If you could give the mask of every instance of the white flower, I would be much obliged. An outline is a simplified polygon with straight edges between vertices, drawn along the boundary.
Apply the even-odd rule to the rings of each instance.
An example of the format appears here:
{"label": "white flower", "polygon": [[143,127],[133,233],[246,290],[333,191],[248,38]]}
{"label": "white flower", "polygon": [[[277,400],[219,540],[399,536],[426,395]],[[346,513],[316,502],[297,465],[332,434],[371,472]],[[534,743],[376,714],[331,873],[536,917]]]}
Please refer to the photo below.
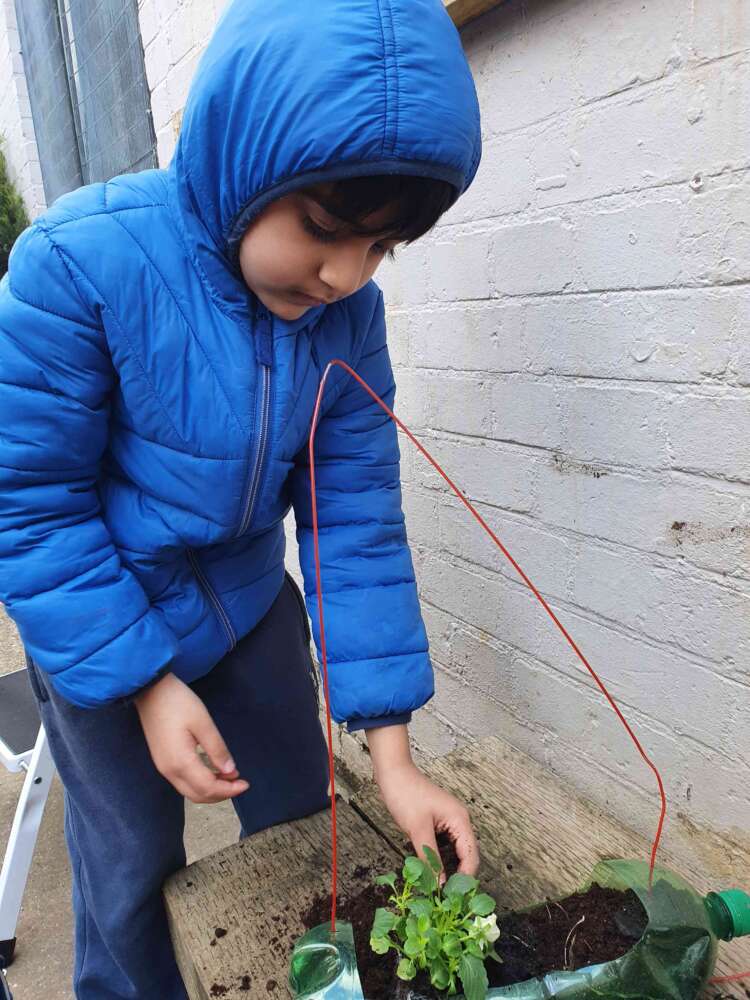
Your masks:
{"label": "white flower", "polygon": [[472,936],[479,941],[490,944],[497,940],[500,935],[500,931],[497,925],[497,917],[495,913],[485,917],[479,916],[474,918]]}

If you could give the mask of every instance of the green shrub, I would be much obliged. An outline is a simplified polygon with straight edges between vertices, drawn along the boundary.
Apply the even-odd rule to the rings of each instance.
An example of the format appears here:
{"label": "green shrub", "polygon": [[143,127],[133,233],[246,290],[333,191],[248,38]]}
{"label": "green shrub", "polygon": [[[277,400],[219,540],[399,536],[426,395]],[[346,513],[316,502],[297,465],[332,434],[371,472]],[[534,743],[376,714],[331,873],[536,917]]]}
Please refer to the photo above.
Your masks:
{"label": "green shrub", "polygon": [[9,255],[14,242],[21,233],[29,224],[24,205],[20,196],[16,191],[8,176],[6,158],[0,146],[0,279],[7,272]]}

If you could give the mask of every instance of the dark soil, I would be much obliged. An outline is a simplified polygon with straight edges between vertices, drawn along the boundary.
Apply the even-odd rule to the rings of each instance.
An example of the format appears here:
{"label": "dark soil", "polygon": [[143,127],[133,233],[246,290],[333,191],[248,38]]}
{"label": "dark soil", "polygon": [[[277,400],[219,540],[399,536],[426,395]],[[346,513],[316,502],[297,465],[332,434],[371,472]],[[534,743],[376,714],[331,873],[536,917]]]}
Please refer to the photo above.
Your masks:
{"label": "dark soil", "polygon": [[[632,890],[625,893],[594,886],[586,892],[572,895],[560,901],[550,901],[527,913],[507,913],[497,917],[501,933],[495,948],[503,959],[502,965],[489,960],[486,965],[491,986],[504,986],[541,976],[553,970],[575,969],[620,957],[641,937],[646,925],[646,913]],[[353,925],[359,972],[365,996],[372,1000],[393,1000],[407,996],[410,990],[422,1000],[445,997],[430,986],[427,976],[405,985],[395,978],[396,952],[380,957],[369,949],[369,934],[377,907],[387,905],[388,887],[369,886],[357,894],[341,900],[338,909],[339,916]],[[330,896],[318,896],[302,919],[309,929],[327,921],[330,913]],[[457,869],[458,863],[452,844],[441,836],[438,845],[448,876]]]}

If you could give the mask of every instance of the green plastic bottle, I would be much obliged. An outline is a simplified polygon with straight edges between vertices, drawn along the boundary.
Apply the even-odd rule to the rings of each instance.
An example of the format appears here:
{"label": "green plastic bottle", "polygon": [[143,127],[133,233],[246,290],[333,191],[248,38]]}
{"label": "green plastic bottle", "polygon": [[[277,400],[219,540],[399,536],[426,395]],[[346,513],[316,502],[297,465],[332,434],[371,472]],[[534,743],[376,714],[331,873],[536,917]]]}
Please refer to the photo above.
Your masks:
{"label": "green plastic bottle", "polygon": [[[653,888],[649,888],[649,866],[641,861],[614,860],[597,864],[583,890],[595,883],[608,888],[634,891],[645,909],[648,923],[641,937],[626,954],[613,961],[576,970],[553,972],[543,978],[489,990],[486,1000],[554,1000],[695,1000],[713,974],[719,940],[728,941],[750,933],[750,895],[738,888],[701,896],[681,876],[660,867],[655,868]],[[341,921],[333,939],[328,924],[313,929],[298,941],[292,956],[289,983],[295,1000],[375,1000],[364,996],[357,971],[352,927]],[[421,994],[412,990],[410,1000],[421,1000]]]}

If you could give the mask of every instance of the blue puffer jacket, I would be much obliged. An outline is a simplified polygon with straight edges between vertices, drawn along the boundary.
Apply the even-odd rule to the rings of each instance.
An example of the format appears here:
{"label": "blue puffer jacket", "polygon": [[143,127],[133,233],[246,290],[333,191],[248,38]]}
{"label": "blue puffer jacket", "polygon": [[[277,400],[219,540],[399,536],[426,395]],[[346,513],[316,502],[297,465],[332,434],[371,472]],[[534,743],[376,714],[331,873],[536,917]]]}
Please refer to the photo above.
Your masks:
{"label": "blue puffer jacket", "polygon": [[[283,517],[294,504],[309,613],[317,630],[306,442],[320,376],[330,358],[344,358],[389,402],[395,392],[386,346],[382,296],[373,282],[334,306],[314,308],[292,323],[267,314],[242,281],[236,263],[238,243],[253,218],[272,200],[312,182],[391,171],[444,178],[463,191],[474,176],[481,152],[476,94],[455,27],[437,0],[235,0],[224,15],[196,73],[172,166],[86,187],[62,198],[19,239],[0,290],[0,595],[28,650],[62,696],[79,706],[94,707],[128,696],[169,668],[187,682],[207,673],[264,615],[281,589],[284,557]],[[317,440],[322,566],[334,716],[354,726],[398,720],[432,696],[432,675],[401,512],[397,440],[394,426],[356,383],[337,367],[329,381]]]}

